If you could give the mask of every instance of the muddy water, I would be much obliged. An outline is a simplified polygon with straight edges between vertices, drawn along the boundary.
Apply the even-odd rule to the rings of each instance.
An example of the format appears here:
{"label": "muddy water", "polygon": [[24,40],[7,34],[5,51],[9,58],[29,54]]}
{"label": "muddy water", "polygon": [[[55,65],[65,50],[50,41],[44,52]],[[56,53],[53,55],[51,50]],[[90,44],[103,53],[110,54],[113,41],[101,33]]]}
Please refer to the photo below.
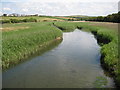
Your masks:
{"label": "muddy water", "polygon": [[15,67],[10,69],[5,72],[3,72],[3,88],[78,88],[106,87],[114,87],[114,84],[113,79],[105,75],[100,65],[100,46],[98,45],[96,40],[92,34],[87,32],[84,32],[80,30],[77,29],[73,31],[75,32],[64,33],[63,36],[63,41],[58,46],[53,49],[48,51],[45,53],[41,55],[36,56],[25,62],[16,66]]}

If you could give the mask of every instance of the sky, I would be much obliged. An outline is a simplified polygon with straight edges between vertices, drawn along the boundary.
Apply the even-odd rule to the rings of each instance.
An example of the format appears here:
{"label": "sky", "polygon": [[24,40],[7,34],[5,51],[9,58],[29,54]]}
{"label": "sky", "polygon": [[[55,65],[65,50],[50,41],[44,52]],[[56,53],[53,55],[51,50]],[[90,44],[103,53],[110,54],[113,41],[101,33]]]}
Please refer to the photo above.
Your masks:
{"label": "sky", "polygon": [[13,13],[24,14],[36,14],[43,15],[58,16],[62,16],[75,15],[79,15],[96,16],[105,16],[109,14],[116,13],[118,12],[118,4],[119,0],[1,0],[2,7],[0,7],[0,14],[6,13],[9,14]]}

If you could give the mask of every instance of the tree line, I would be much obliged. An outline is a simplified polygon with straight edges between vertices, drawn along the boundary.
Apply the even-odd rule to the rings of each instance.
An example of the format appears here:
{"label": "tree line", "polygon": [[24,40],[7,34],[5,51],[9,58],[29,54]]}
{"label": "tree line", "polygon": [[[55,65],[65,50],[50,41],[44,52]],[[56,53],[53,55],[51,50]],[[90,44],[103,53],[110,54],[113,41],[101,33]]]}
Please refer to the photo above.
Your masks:
{"label": "tree line", "polygon": [[[83,20],[88,21],[92,21],[105,22],[109,22],[120,23],[120,11],[117,13],[116,13],[105,16],[91,17],[76,17],[76,20],[79,21]],[[71,21],[73,21],[72,18]],[[70,21],[70,20],[69,19],[69,21]]]}
{"label": "tree line", "polygon": [[88,18],[88,21],[93,21],[106,22],[111,22],[120,23],[120,10],[118,13],[107,15],[109,16],[102,17],[104,16],[92,17]]}

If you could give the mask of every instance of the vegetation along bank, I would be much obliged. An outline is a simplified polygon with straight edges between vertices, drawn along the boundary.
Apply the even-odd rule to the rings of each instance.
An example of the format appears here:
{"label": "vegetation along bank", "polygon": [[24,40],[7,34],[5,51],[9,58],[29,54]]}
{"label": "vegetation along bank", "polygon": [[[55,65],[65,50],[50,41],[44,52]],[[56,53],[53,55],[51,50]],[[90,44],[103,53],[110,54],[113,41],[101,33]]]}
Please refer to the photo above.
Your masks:
{"label": "vegetation along bank", "polygon": [[58,37],[62,37],[62,31],[67,32],[72,31],[76,28],[92,32],[96,37],[98,41],[102,48],[101,49],[101,55],[102,53],[101,62],[102,66],[112,74],[117,85],[118,87],[120,84],[120,67],[118,63],[118,31],[114,29],[112,29],[105,27],[96,25],[96,23],[92,22],[69,22],[66,21],[62,22],[44,22],[30,23],[8,24],[4,24],[3,26],[3,30],[2,35],[3,33],[2,46],[2,65],[3,69],[6,69],[14,65],[15,65],[25,58],[26,58],[29,56],[41,47],[45,45],[47,43],[53,40],[58,39]]}
{"label": "vegetation along bank", "polygon": [[27,23],[21,24],[23,23],[17,24],[5,24],[3,25],[2,40],[2,66],[3,70],[4,70],[19,63],[20,62],[24,59],[31,55],[32,54],[39,49],[42,48],[52,41],[57,39],[57,41],[59,36],[59,40],[62,36],[62,31],[56,28],[52,27],[49,23],[50,22],[43,22],[41,23]]}
{"label": "vegetation along bank", "polygon": [[102,25],[97,26],[95,22],[94,23],[92,22],[57,22],[54,24],[60,28],[62,28],[63,31],[66,30],[64,31],[69,30],[75,30],[73,29],[78,28],[84,30],[89,31],[93,33],[97,39],[98,42],[101,46],[101,64],[104,68],[106,70],[110,72],[110,73],[113,77],[115,81],[117,86],[120,87],[120,66],[118,62],[119,62],[118,59],[119,61],[118,52],[118,30],[114,29],[109,29],[111,28],[103,27]]}

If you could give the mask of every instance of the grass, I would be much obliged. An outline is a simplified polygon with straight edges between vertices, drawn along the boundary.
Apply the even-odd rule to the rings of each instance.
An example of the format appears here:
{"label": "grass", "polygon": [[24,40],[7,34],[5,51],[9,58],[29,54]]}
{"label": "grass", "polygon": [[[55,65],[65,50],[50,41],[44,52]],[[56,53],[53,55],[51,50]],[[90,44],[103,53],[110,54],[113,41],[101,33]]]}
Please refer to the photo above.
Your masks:
{"label": "grass", "polygon": [[96,89],[97,88],[104,88],[105,85],[107,85],[107,79],[105,77],[99,76],[100,77],[96,77],[96,81],[93,83]]}
{"label": "grass", "polygon": [[[76,28],[83,28],[82,30],[88,31],[93,33],[96,37],[98,41],[98,42],[101,46],[101,55],[102,53],[101,62],[102,66],[110,72],[114,77],[115,81],[116,81],[118,86],[120,85],[120,66],[118,63],[118,31],[114,28],[107,28],[107,26],[103,26],[99,24],[100,25],[90,22],[69,22],[66,21],[62,22],[54,22],[54,25],[53,22],[46,22],[36,23],[12,24],[7,24],[3,25],[3,29],[4,28],[16,27],[16,29],[5,32],[3,32],[3,54],[2,58],[3,62],[2,61],[3,68],[9,68],[11,64],[15,64],[22,60],[24,58],[28,56],[37,49],[42,45],[47,42],[55,39],[62,36],[62,32],[63,30],[65,32],[70,32],[74,30]],[[23,27],[25,26],[30,27],[28,28],[21,29],[17,27]],[[53,25],[59,28],[58,30],[57,28],[53,27]],[[61,32],[59,29],[61,29],[62,30]]]}
{"label": "grass", "polygon": [[98,42],[101,46],[101,55],[102,55],[101,59],[101,63],[104,68],[105,69],[110,72],[110,75],[111,73],[114,77],[115,81],[118,87],[120,84],[120,66],[118,62],[119,62],[118,51],[118,31],[116,29],[112,29],[108,28],[105,26],[102,27],[102,24],[101,26],[96,24],[97,25],[90,25],[94,23],[89,22],[56,22],[55,25],[62,28],[64,31],[70,29],[68,30],[72,29],[70,30],[77,28],[77,27],[80,28],[84,28],[81,30],[85,30],[93,33],[96,37],[98,41]]}
{"label": "grass", "polygon": [[53,24],[64,32],[69,32],[74,31],[75,27],[76,29],[75,23],[67,22],[68,21],[64,22],[66,21],[62,22],[56,22]]}
{"label": "grass", "polygon": [[56,39],[58,37],[62,37],[62,31],[61,31],[58,29],[51,26],[50,23],[46,22],[42,23],[33,23],[17,24],[7,24],[4,26],[3,24],[3,27],[7,27],[12,26],[10,27],[25,26],[23,25],[30,27],[22,30],[20,30],[18,29],[5,32],[3,30],[2,34],[3,38],[2,36],[2,64],[3,70],[4,70],[18,63],[25,58],[26,58],[36,51],[38,49],[41,47],[45,46],[46,44],[47,43],[51,41]]}
{"label": "grass", "polygon": [[90,24],[90,25],[103,27],[114,30],[118,31],[118,23],[114,23],[106,22],[93,22],[91,23]]}
{"label": "grass", "polygon": [[62,17],[52,16],[41,16],[43,17],[55,19],[64,20],[65,21],[69,19],[69,18]]}
{"label": "grass", "polygon": [[16,17],[12,17],[8,16],[6,17],[2,16],[2,20],[6,20],[15,19],[19,20],[28,19],[32,18],[37,19],[38,22],[45,21],[52,21],[57,20],[55,21],[60,21],[69,20],[61,17],[57,17],[47,16],[28,16]]}
{"label": "grass", "polygon": [[6,17],[2,16],[2,20],[3,20],[16,19],[20,20],[23,19],[27,19],[34,18],[38,20],[44,19],[44,17],[34,16],[28,16],[24,17],[26,16],[16,17],[12,17],[8,16]]}

